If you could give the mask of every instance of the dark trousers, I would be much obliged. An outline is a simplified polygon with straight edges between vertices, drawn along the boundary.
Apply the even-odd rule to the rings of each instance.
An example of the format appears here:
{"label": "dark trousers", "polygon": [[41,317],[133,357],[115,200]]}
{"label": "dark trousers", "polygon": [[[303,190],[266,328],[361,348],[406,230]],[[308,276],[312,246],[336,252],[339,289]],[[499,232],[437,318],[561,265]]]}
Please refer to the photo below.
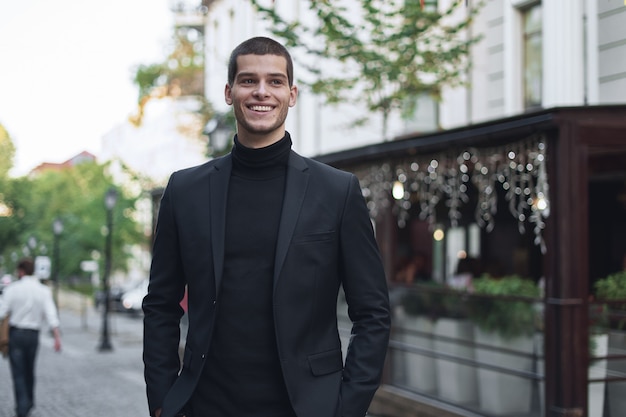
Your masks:
{"label": "dark trousers", "polygon": [[35,364],[39,341],[39,332],[34,330],[11,327],[9,337],[9,358],[14,388],[15,402],[17,417],[26,417],[34,405],[35,371]]}

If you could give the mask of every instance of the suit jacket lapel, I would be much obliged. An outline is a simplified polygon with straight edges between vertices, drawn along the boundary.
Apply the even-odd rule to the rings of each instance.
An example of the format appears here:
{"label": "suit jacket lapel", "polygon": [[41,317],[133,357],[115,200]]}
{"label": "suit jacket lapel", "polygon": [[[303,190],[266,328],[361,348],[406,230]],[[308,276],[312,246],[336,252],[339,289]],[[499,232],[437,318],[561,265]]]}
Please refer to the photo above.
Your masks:
{"label": "suit jacket lapel", "polygon": [[218,291],[220,286],[223,271],[225,232],[225,221],[227,200],[228,186],[232,168],[232,162],[230,154],[228,154],[215,163],[215,170],[210,177],[210,213],[211,241],[216,291]]}
{"label": "suit jacket lapel", "polygon": [[280,274],[302,205],[305,196],[309,178],[308,167],[303,158],[292,151],[290,155],[287,170],[285,192],[280,220],[276,250],[274,273],[274,286],[276,286]]}

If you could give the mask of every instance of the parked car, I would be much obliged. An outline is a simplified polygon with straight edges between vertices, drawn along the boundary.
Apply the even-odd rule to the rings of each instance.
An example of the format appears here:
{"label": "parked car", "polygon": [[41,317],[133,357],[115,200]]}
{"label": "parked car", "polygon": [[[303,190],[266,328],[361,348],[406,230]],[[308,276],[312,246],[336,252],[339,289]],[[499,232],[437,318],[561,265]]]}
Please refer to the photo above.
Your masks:
{"label": "parked car", "polygon": [[[117,285],[109,287],[109,311],[118,312],[125,312],[128,310],[123,305],[122,298],[126,293],[132,291],[143,284],[143,280],[140,281],[134,281],[125,283],[121,285]],[[102,308],[104,304],[104,293],[102,290],[98,290],[95,294],[94,298],[95,306],[98,309]]]}
{"label": "parked car", "polygon": [[121,300],[123,310],[132,314],[142,314],[142,305],[143,299],[147,294],[149,279],[144,279],[134,288],[126,292],[122,295]]}

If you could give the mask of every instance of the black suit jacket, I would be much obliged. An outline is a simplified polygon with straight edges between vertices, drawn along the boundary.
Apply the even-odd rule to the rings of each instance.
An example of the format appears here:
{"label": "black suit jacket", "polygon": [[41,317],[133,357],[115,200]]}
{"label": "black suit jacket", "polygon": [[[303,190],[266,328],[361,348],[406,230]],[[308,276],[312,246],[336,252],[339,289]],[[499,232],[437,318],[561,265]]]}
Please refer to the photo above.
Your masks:
{"label": "black suit jacket", "polygon": [[[291,150],[287,171],[285,193],[276,249],[273,302],[276,338],[282,369],[292,406],[299,417],[363,417],[380,382],[389,335],[390,321],[387,286],[377,245],[357,178],[353,175],[300,156]],[[171,177],[162,197],[155,237],[149,289],[143,303],[144,317],[144,359],[148,401],[151,414],[157,408],[162,408],[162,417],[172,417],[185,405],[193,393],[209,351],[216,310],[220,304],[219,291],[224,259],[225,217],[227,193],[232,163],[228,155],[197,167],[175,172]],[[337,296],[342,284],[353,326],[347,356],[343,362],[337,324]],[[188,286],[189,327],[181,371],[178,355],[180,308],[179,304],[186,286]]]}

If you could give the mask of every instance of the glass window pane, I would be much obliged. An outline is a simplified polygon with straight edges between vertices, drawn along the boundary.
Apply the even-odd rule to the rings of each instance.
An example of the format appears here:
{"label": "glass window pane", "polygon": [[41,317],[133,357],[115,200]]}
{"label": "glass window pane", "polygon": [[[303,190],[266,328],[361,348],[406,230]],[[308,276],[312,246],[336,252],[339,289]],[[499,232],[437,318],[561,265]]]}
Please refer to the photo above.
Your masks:
{"label": "glass window pane", "polygon": [[526,109],[541,107],[542,85],[542,22],[541,3],[524,11],[524,47],[524,64],[523,76],[524,78],[524,104]]}

